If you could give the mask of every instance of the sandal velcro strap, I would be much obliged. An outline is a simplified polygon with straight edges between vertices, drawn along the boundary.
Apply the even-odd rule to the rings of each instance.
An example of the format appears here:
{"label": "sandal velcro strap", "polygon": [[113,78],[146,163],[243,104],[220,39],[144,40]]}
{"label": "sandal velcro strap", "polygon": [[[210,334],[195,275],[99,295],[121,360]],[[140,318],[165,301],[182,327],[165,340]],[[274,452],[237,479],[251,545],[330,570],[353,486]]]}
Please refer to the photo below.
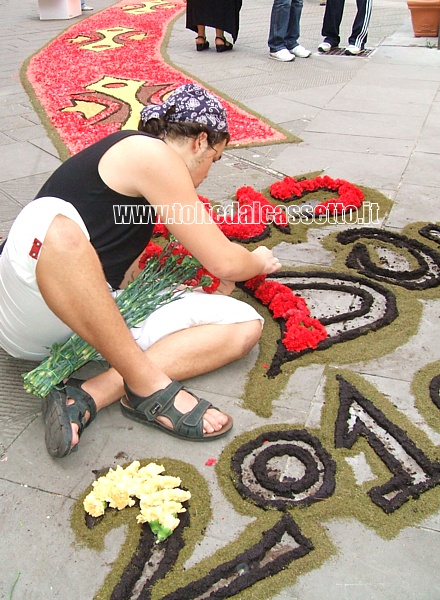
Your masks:
{"label": "sandal velcro strap", "polygon": [[[200,440],[205,438],[203,428],[203,417],[207,410],[213,406],[208,400],[198,398],[181,383],[177,381],[172,381],[167,387],[158,391],[147,397],[141,397],[131,391],[125,383],[124,384],[127,398],[130,406],[122,405],[123,413],[136,420],[145,422],[165,430],[172,434],[185,439]],[[174,406],[175,397],[183,389],[197,399],[197,405],[187,413],[183,413]],[[173,425],[173,430],[157,421],[158,416],[167,417]]]}
{"label": "sandal velcro strap", "polygon": [[[81,386],[84,382],[75,378],[70,378],[62,388],[67,397],[73,399],[75,403],[67,405],[67,412],[69,415],[71,421],[79,425],[78,435],[81,435],[82,431],[95,419],[97,411],[95,401]],[[84,422],[87,410],[89,413],[89,418],[87,422]]]}
{"label": "sandal velcro strap", "polygon": [[172,381],[166,388],[159,390],[151,395],[146,397],[139,396],[130,390],[124,382],[125,391],[131,405],[134,409],[143,413],[149,421],[155,421],[171,403],[174,407],[174,397],[184,388],[183,384],[177,381]]}

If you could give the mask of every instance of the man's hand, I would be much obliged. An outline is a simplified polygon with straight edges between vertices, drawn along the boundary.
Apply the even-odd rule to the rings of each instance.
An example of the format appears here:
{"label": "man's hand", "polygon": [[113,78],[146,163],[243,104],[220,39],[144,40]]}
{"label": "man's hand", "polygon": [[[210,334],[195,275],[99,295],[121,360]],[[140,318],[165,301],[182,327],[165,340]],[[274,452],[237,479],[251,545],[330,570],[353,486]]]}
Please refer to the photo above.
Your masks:
{"label": "man's hand", "polygon": [[259,274],[269,274],[280,270],[282,265],[281,264],[277,257],[276,258],[271,250],[264,246],[260,246],[251,252],[258,256],[262,262],[262,268]]}

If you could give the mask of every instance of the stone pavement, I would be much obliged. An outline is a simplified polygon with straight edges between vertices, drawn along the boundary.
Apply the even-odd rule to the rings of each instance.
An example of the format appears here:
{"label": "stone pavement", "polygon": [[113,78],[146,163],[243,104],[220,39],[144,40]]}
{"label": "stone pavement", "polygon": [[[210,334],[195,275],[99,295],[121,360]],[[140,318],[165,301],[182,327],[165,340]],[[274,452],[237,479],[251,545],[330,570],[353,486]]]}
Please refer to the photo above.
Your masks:
{"label": "stone pavement", "polygon": [[[232,53],[194,52],[193,34],[185,30],[184,15],[176,20],[166,49],[173,65],[300,137],[303,142],[228,150],[199,191],[213,201],[231,197],[239,185],[250,185],[260,190],[281,176],[324,170],[329,175],[378,189],[395,202],[382,225],[397,232],[413,221],[440,222],[440,52],[436,50],[437,39],[413,38],[405,0],[375,0],[368,45],[373,51],[368,58],[318,55],[323,9],[317,0],[305,0],[301,42],[315,51],[311,58],[284,64],[269,60],[266,43],[271,1],[245,0],[241,15],[242,24],[237,45]],[[39,400],[24,394],[19,374],[32,366],[10,358],[0,351],[0,541],[0,598],[47,600],[58,598],[65,600],[92,599],[104,580],[125,536],[121,529],[111,532],[101,553],[75,546],[69,520],[73,504],[94,478],[92,471],[140,458],[169,457],[181,459],[182,442],[122,418],[117,404],[105,410],[82,438],[79,452],[56,462],[45,451]],[[338,553],[319,568],[303,576],[277,596],[276,600],[368,600],[434,600],[440,597],[438,554],[440,550],[440,514],[435,514],[415,527],[408,527],[388,542],[355,520],[329,520],[324,526]],[[0,82],[0,236],[7,233],[12,221],[60,162],[48,133],[44,130],[19,79],[21,63],[75,21],[39,21],[36,0],[0,0]],[[366,375],[396,405],[421,424],[410,389],[413,374],[424,365],[440,359],[440,300],[425,301],[421,331],[404,347],[382,359],[350,366]],[[205,465],[207,458],[218,456],[227,442],[220,441],[209,444],[185,444],[185,460],[194,465],[208,482],[214,507],[222,507],[222,521],[213,520],[188,564],[193,564],[237,537],[253,519],[237,514],[221,494],[213,469]],[[234,415],[236,435],[266,423],[239,404],[247,374],[258,356],[255,350],[245,359],[209,375],[190,381],[191,387]],[[289,422],[303,426],[320,389],[323,367],[300,369],[291,377],[289,403],[278,403],[270,422]],[[307,242],[280,253],[286,266],[327,266],[331,258],[312,234]],[[346,40],[355,10],[353,0],[347,0],[341,39]],[[433,444],[440,444],[440,433],[422,424]],[[93,0],[96,10],[108,7],[107,0]]]}

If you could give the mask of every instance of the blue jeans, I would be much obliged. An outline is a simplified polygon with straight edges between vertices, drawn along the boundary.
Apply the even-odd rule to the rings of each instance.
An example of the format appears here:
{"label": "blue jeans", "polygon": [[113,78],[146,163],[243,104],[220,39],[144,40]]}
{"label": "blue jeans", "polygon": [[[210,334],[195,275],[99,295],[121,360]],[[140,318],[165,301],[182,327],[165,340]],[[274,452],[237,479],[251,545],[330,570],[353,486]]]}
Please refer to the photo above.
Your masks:
{"label": "blue jeans", "polygon": [[300,21],[303,5],[303,0],[274,0],[271,15],[270,28],[268,42],[270,52],[276,52],[284,48],[291,50],[299,45],[298,40],[300,33]]}

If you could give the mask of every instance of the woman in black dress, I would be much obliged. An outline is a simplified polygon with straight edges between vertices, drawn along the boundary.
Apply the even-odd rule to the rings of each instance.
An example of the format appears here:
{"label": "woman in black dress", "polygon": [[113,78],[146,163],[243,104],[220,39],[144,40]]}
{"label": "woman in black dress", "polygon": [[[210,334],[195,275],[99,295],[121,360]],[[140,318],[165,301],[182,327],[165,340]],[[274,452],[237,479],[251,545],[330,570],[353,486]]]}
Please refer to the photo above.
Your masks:
{"label": "woman in black dress", "polygon": [[205,27],[210,27],[215,28],[216,32],[215,44],[217,52],[221,52],[232,50],[233,44],[225,39],[224,32],[228,32],[232,37],[234,44],[238,36],[239,26],[239,14],[242,4],[242,0],[187,0],[186,23],[186,28],[191,30],[197,33],[196,42],[196,48],[198,52],[209,48],[209,42],[206,40]]}

